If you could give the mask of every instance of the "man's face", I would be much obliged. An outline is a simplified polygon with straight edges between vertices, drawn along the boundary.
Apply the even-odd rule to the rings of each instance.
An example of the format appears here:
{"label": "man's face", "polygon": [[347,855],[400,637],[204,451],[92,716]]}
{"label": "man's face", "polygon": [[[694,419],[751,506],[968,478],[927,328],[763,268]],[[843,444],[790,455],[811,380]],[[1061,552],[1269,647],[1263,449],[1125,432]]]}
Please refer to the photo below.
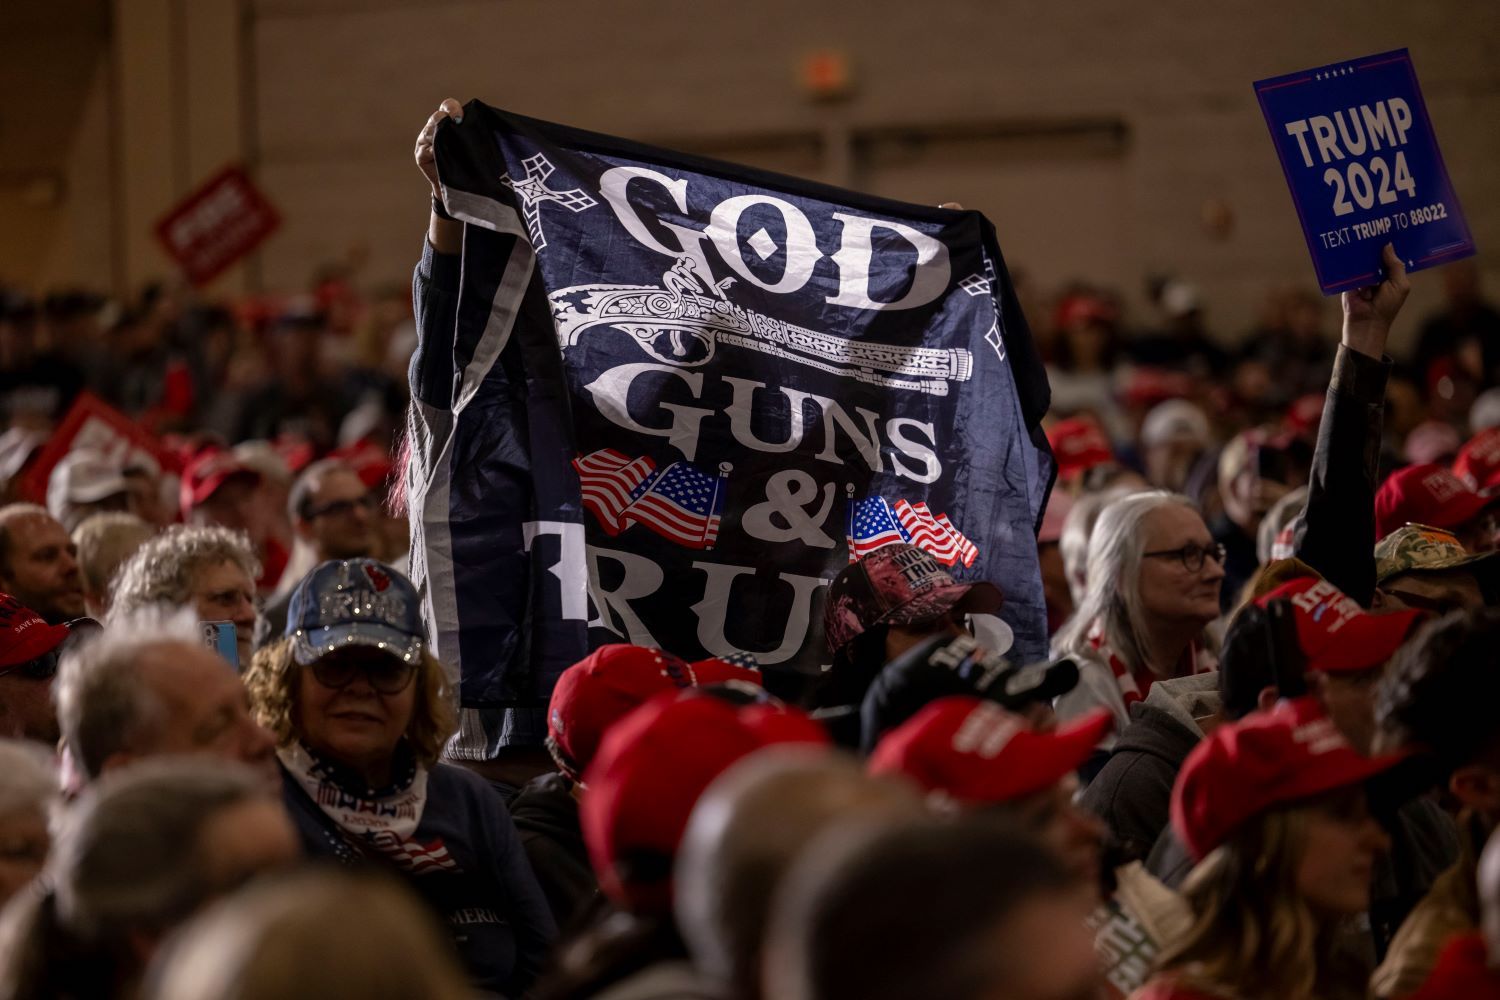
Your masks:
{"label": "man's face", "polygon": [[266,520],[262,514],[259,501],[260,485],[258,478],[250,474],[236,474],[227,479],[206,499],[192,511],[193,523],[221,526],[246,533],[254,545],[260,546],[266,538]]}
{"label": "man's face", "polygon": [[1101,872],[1101,848],[1105,828],[1099,819],[1073,803],[1080,785],[1077,776],[1070,773],[1051,787],[1032,795],[1004,804],[1003,811],[1031,831],[1067,865],[1084,885],[1098,888]]}
{"label": "man's face", "polygon": [[76,559],[77,549],[61,524],[49,515],[39,513],[14,516],[5,526],[9,542],[9,557],[5,566],[0,568],[0,586],[51,624],[58,624],[85,615],[84,591]]}
{"label": "man's face", "polygon": [[268,787],[277,787],[279,780],[272,735],[251,716],[248,695],[239,677],[224,660],[202,645],[174,639],[146,649],[138,664],[141,679],[164,707],[163,717],[144,735],[144,744],[136,748],[138,755],[194,754],[236,760],[253,767],[266,778]]}
{"label": "man's face", "polygon": [[235,624],[238,653],[241,669],[247,667],[253,651],[252,642],[257,613],[255,603],[255,585],[243,568],[233,561],[226,561],[200,566],[194,576],[191,599],[201,621],[231,621]]}
{"label": "man's face", "polygon": [[346,469],[333,469],[323,475],[310,495],[304,518],[299,525],[299,533],[313,545],[320,561],[366,557],[374,554],[376,542],[375,506],[373,497],[356,474]]}
{"label": "man's face", "polygon": [[1316,672],[1309,675],[1313,690],[1323,704],[1329,717],[1348,742],[1362,754],[1370,754],[1375,736],[1374,705],[1376,690],[1385,671],[1385,665],[1368,670],[1332,673]]}

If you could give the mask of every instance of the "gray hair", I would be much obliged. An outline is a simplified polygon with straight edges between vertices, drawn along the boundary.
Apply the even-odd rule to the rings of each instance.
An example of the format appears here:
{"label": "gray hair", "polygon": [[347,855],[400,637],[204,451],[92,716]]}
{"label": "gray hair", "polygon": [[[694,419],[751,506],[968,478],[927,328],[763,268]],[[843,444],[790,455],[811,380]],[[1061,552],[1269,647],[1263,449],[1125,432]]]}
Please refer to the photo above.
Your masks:
{"label": "gray hair", "polygon": [[105,762],[114,754],[134,748],[166,710],[140,675],[139,664],[141,657],[158,648],[183,643],[202,644],[195,616],[190,610],[149,606],[127,614],[113,614],[103,633],[63,656],[54,688],[61,739],[80,770],[90,779],[100,776]]}
{"label": "gray hair", "polygon": [[1130,487],[1114,487],[1100,491],[1087,493],[1078,497],[1064,521],[1059,541],[1059,548],[1075,606],[1083,601],[1086,589],[1087,566],[1089,543],[1095,524],[1106,507],[1116,500],[1137,491]]}
{"label": "gray hair", "polygon": [[220,809],[268,797],[263,780],[245,766],[225,761],[182,757],[145,761],[120,770],[86,791],[65,817],[48,869],[55,890],[59,920],[78,940],[94,944],[106,936],[118,937],[133,929],[164,931],[188,915],[217,891],[202,869],[200,831]]}
{"label": "gray hair", "polygon": [[139,517],[125,512],[100,512],[86,518],[72,531],[72,539],[78,550],[77,561],[86,591],[90,595],[101,595],[107,598],[112,580],[118,570],[135,551],[155,533],[155,528]]}
{"label": "gray hair", "polygon": [[58,797],[59,779],[50,755],[38,744],[22,740],[0,739],[0,817],[7,817],[35,811],[46,818]]}
{"label": "gray hair", "polygon": [[1155,511],[1175,504],[1197,512],[1197,506],[1185,495],[1163,491],[1153,491],[1117,498],[1102,511],[1091,533],[1088,548],[1086,590],[1072,617],[1062,625],[1054,639],[1054,655],[1095,657],[1090,640],[1094,628],[1099,627],[1110,650],[1132,669],[1146,665],[1140,637],[1145,632],[1145,616],[1140,600],[1139,577],[1145,544],[1144,521]]}
{"label": "gray hair", "polygon": [[183,606],[191,600],[194,576],[199,569],[225,562],[234,562],[253,580],[260,576],[260,567],[246,535],[220,526],[178,526],[171,527],[144,543],[120,568],[113,586],[112,613],[127,614],[152,605]]}
{"label": "gray hair", "polygon": [[358,475],[353,467],[346,461],[340,458],[324,458],[309,464],[297,477],[291,487],[287,500],[288,514],[293,522],[301,522],[306,520],[313,493],[318,489],[324,477],[335,471],[345,471],[352,475]]}

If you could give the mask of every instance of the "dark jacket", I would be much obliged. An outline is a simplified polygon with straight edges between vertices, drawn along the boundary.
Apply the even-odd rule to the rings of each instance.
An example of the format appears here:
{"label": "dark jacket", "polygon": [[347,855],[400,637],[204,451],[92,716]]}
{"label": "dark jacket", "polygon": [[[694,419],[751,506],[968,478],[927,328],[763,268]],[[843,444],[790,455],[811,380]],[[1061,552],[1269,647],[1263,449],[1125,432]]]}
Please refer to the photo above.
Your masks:
{"label": "dark jacket", "polygon": [[1363,606],[1371,605],[1375,588],[1375,522],[1374,507],[1382,433],[1385,388],[1393,364],[1387,357],[1377,360],[1340,345],[1336,356],[1318,435],[1308,486],[1308,500],[1294,534],[1294,554]]}
{"label": "dark jacket", "polygon": [[591,907],[599,895],[598,883],[591,867],[580,825],[578,805],[569,782],[561,773],[543,774],[529,782],[511,804],[511,812],[523,847],[560,928],[566,928]]}
{"label": "dark jacket", "polygon": [[413,874],[353,845],[289,773],[283,771],[284,800],[309,857],[333,857],[345,863],[373,865],[397,870],[407,884],[428,904],[451,935],[475,988],[504,996],[521,996],[536,979],[557,933],[551,913],[526,860],[514,826],[499,797],[480,776],[457,766],[438,764],[429,770],[427,800],[412,838],[430,851],[443,851],[452,864]]}
{"label": "dark jacket", "polygon": [[1122,862],[1146,859],[1168,821],[1171,791],[1181,764],[1203,735],[1193,718],[1204,713],[1193,703],[1208,696],[1217,703],[1216,674],[1204,674],[1156,682],[1145,700],[1130,707],[1132,722],[1123,730],[1102,769],[1082,793],[1078,803],[1105,822]]}

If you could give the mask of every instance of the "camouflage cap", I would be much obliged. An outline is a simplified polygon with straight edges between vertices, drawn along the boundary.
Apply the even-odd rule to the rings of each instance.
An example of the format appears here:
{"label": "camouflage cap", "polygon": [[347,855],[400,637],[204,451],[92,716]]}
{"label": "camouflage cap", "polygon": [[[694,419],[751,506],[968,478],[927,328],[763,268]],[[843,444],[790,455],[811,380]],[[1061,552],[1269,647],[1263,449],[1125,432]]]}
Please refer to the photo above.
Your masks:
{"label": "camouflage cap", "polygon": [[1375,547],[1376,575],[1378,585],[1398,575],[1410,572],[1441,572],[1467,567],[1475,573],[1500,571],[1500,563],[1493,562],[1498,552],[1471,553],[1447,530],[1420,524],[1407,524],[1384,537]]}

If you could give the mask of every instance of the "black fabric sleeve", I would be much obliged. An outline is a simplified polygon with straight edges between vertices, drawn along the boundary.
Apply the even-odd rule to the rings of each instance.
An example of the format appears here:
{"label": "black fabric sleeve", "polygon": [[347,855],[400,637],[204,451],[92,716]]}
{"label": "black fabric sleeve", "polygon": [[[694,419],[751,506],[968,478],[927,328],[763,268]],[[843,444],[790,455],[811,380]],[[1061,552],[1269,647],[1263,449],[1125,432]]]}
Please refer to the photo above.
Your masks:
{"label": "black fabric sleeve", "polygon": [[425,404],[443,410],[451,408],[456,377],[454,358],[454,342],[461,269],[461,255],[439,253],[425,239],[422,255],[413,275],[413,306],[418,341],[409,366],[409,377],[412,395]]}
{"label": "black fabric sleeve", "polygon": [[1375,585],[1374,543],[1375,539],[1374,499],[1382,434],[1384,395],[1392,364],[1388,357],[1377,360],[1341,345],[1337,352],[1318,435],[1310,478],[1308,499],[1294,535],[1294,554],[1366,608],[1373,600]]}

